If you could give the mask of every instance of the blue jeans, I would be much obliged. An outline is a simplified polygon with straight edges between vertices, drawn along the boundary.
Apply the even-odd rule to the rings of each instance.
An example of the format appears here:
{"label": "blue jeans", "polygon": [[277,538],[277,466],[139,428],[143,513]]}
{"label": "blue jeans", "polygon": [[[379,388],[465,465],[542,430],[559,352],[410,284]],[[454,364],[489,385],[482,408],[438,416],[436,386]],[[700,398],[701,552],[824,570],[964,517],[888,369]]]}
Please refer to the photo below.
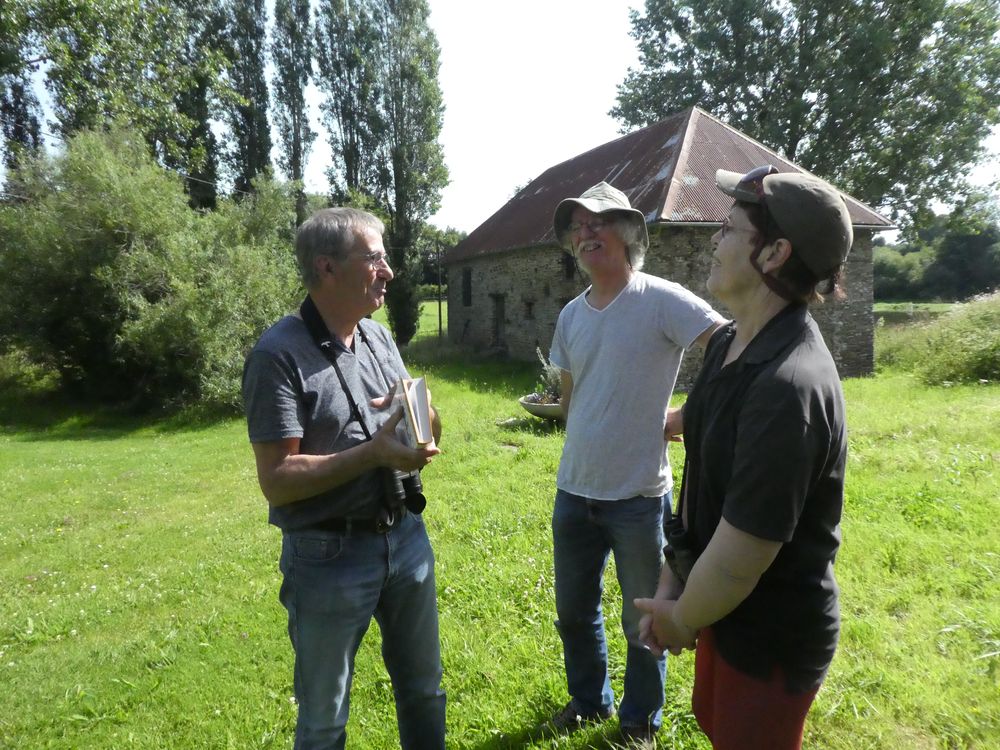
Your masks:
{"label": "blue jeans", "polygon": [[602,607],[603,575],[610,553],[614,552],[618,579],[623,596],[622,625],[627,644],[623,696],[618,711],[621,725],[659,728],[662,718],[666,664],[665,657],[656,658],[639,640],[640,614],[633,604],[633,598],[654,596],[663,562],[663,523],[670,513],[671,493],[656,498],[640,497],[614,501],[594,500],[557,490],[552,523],[553,529],[557,628],[562,638],[568,689],[577,710],[585,717],[608,712],[614,705],[615,697],[608,677],[607,648]]}
{"label": "blue jeans", "polygon": [[345,747],[351,685],[356,653],[373,616],[378,623],[383,637],[382,654],[393,688],[402,748],[444,748],[445,720],[445,694],[441,688],[442,669],[440,651],[433,554],[422,519],[409,513],[387,534],[354,530],[344,532],[304,531],[284,533],[280,567],[284,577],[279,596],[288,613],[288,630],[295,653],[294,688],[298,705],[295,750],[340,749]]}

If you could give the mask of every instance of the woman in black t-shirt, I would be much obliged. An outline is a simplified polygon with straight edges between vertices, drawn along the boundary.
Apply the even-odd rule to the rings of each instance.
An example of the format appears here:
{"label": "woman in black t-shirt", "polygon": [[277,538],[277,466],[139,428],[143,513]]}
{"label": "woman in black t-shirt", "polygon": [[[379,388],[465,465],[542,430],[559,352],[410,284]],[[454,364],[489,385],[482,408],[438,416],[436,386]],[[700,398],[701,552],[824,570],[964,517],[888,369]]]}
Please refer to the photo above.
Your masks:
{"label": "woman in black t-shirt", "polygon": [[635,602],[645,613],[642,635],[653,651],[697,648],[693,702],[695,716],[717,750],[792,750],[800,748],[805,717],[833,657],[839,630],[838,590],[832,567],[839,546],[846,444],[843,396],[834,362],[808,309],[821,282],[828,281],[825,293],[838,293],[837,279],[854,237],[849,216],[841,194],[812,176],[781,173],[768,165],[743,176],[721,170],[715,176],[720,189],[737,200],[713,239],[713,261],[707,289],[731,310],[735,319],[715,333],[707,349],[704,365],[683,409],[670,411],[666,436],[685,435],[686,457],[679,506],[687,541],[698,559],[689,571],[665,567],[655,598]]}

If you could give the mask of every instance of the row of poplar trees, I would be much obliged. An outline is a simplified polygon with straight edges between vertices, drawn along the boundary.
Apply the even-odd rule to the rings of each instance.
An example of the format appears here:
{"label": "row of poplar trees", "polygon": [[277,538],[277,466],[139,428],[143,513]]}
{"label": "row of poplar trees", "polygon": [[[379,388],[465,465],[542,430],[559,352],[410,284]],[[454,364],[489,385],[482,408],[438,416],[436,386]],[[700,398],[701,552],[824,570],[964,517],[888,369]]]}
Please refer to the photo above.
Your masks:
{"label": "row of poplar trees", "polygon": [[[219,182],[230,184],[236,198],[253,193],[255,177],[277,166],[289,180],[301,181],[316,133],[310,125],[306,94],[311,82],[318,89],[323,123],[329,134],[333,157],[328,173],[332,201],[363,206],[386,219],[386,241],[397,277],[388,299],[390,324],[402,344],[416,332],[418,259],[411,249],[428,216],[435,211],[448,176],[439,139],[444,107],[438,82],[439,46],[427,22],[429,10],[425,0],[274,0],[272,18],[266,0],[4,0],[0,5],[0,132],[3,138],[7,199],[17,195],[13,178],[21,161],[40,151],[46,134],[65,140],[79,130],[126,126],[138,130],[161,165],[184,174],[191,207],[212,211],[220,195]],[[46,122],[37,93],[41,81],[51,103],[51,119]],[[299,223],[306,214],[306,196],[300,187],[295,206]]]}

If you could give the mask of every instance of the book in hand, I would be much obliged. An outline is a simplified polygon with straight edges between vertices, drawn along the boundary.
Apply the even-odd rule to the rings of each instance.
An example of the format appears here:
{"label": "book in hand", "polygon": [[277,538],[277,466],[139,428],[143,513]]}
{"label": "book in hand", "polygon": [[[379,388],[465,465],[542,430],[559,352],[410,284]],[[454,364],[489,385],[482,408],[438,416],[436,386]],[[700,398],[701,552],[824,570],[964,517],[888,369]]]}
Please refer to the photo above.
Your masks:
{"label": "book in hand", "polygon": [[397,382],[394,391],[394,397],[402,406],[404,415],[401,422],[405,424],[405,429],[409,444],[413,447],[425,447],[434,441],[431,425],[431,419],[429,397],[425,379],[421,377],[414,379],[402,379]]}

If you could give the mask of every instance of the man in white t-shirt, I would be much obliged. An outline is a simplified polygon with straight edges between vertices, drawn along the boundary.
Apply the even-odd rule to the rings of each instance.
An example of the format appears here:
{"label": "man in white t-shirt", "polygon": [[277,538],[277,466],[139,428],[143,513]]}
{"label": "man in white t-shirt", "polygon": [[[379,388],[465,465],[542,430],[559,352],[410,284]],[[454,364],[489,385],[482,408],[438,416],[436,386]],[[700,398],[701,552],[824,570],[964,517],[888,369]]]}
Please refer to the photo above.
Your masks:
{"label": "man in white t-shirt", "polygon": [[663,562],[663,525],[670,515],[672,479],[667,455],[669,402],[684,351],[696,343],[703,347],[723,320],[706,302],[677,284],[640,272],[649,242],[645,220],[622,192],[602,181],[578,198],[561,201],[554,214],[554,230],[559,243],[574,255],[591,280],[591,286],[565,306],[559,317],[549,357],[562,371],[562,406],[566,421],[566,439],[558,473],[553,523],[557,625],[562,641],[570,701],[550,722],[558,731],[572,731],[586,722],[607,720],[615,714],[615,697],[608,677],[607,648],[601,602],[604,569],[613,550],[623,598],[622,625],[628,643],[622,702],[617,706],[622,736],[627,743],[650,746],[661,722],[664,699],[665,657],[655,657],[643,644],[639,631],[641,615],[632,599],[654,594]]}

